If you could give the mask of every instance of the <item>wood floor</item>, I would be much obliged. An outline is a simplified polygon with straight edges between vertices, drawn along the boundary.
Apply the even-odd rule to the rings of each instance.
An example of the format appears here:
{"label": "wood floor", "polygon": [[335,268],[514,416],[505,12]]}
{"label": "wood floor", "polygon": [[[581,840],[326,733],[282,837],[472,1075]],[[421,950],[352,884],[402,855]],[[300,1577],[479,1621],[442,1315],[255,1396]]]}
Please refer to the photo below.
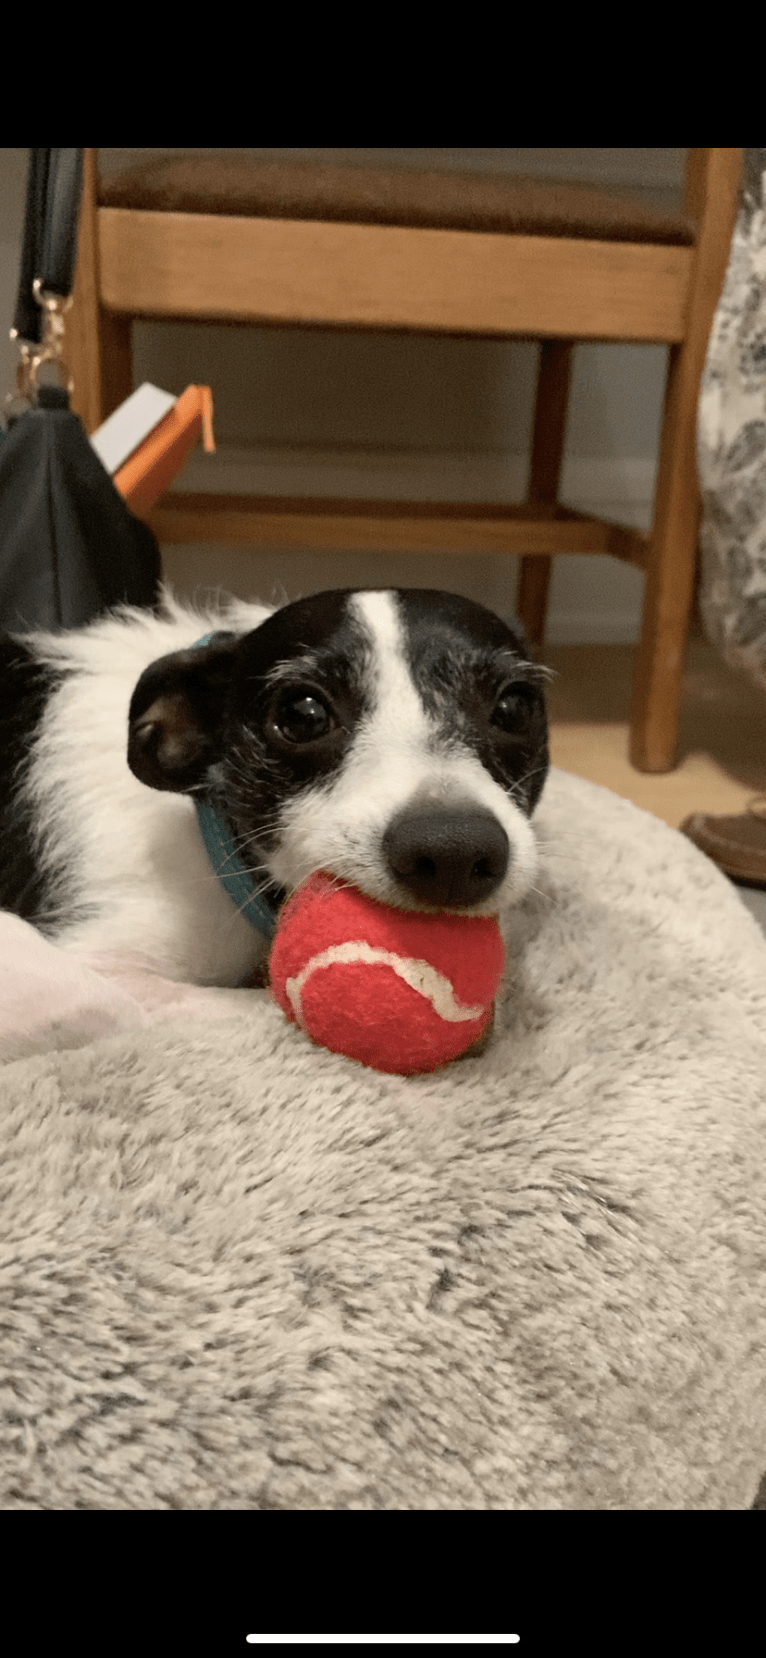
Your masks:
{"label": "wood floor", "polygon": [[676,828],[690,812],[739,813],[756,794],[766,794],[766,696],[748,681],[731,672],[704,638],[691,638],[687,652],[677,769],[665,775],[648,775],[635,771],[628,761],[628,733],[633,647],[619,645],[545,646],[538,652],[540,659],[557,672],[547,691],[552,727],[551,753],[553,765],[608,787]]}

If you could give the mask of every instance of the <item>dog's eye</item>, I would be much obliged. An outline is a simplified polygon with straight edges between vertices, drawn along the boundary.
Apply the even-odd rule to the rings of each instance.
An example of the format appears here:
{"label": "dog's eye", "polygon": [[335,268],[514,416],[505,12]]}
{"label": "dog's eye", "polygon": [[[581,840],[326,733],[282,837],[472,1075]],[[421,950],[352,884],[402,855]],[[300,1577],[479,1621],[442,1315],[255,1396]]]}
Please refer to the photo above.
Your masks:
{"label": "dog's eye", "polygon": [[312,691],[307,689],[287,693],[281,698],[275,711],[274,722],[280,735],[289,742],[297,744],[310,743],[326,735],[331,729],[334,722],[332,714],[324,702]]}
{"label": "dog's eye", "polygon": [[497,702],[492,715],[492,723],[505,732],[513,735],[520,734],[527,729],[535,698],[534,688],[526,683],[518,683],[505,688]]}

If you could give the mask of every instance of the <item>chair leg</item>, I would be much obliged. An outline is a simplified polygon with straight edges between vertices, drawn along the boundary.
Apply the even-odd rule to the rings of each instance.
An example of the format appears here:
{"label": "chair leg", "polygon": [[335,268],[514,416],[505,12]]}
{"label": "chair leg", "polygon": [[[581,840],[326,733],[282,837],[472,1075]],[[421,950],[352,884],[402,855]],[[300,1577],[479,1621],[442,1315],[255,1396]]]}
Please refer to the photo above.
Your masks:
{"label": "chair leg", "polygon": [[550,582],[552,571],[552,558],[546,555],[526,556],[521,558],[517,602],[517,613],[529,644],[539,646],[543,645]]}
{"label": "chair leg", "polygon": [[112,314],[99,309],[99,356],[101,420],[105,419],[129,397],[133,390],[132,345],[132,323],[129,317]]}
{"label": "chair leg", "polygon": [[[541,345],[533,434],[530,479],[528,498],[529,503],[554,505],[557,500],[564,445],[573,342],[568,340],[545,340]],[[548,555],[522,557],[517,603],[519,617],[531,644],[539,645],[543,643],[552,560]]]}
{"label": "chair leg", "polygon": [[654,773],[670,771],[675,765],[684,658],[694,588],[700,505],[696,466],[697,399],[711,330],[726,272],[736,215],[743,150],[722,148],[690,151],[687,208],[700,222],[685,341],[671,348],[653,530],[648,560],[641,641],[636,658],[629,758],[638,770]]}
{"label": "chair leg", "polygon": [[685,653],[693,597],[700,512],[695,452],[698,375],[688,360],[688,346],[671,347],[654,523],[647,567],[641,640],[636,653],[630,738],[630,761],[636,769],[649,773],[662,773],[674,769]]}
{"label": "chair leg", "polygon": [[72,308],[66,315],[65,355],[74,383],[72,406],[89,433],[93,432],[102,422],[132,392],[131,318],[105,312],[99,302],[98,271],[96,169],[96,150],[85,149],[83,193],[78,236],[78,249]]}

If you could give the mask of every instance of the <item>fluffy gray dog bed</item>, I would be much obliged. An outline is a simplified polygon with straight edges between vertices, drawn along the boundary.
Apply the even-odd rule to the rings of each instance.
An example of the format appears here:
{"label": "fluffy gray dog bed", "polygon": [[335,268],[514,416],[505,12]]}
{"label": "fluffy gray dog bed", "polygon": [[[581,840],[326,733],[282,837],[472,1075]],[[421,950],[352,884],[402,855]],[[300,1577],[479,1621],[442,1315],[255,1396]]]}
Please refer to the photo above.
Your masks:
{"label": "fluffy gray dog bed", "polygon": [[9,1064],[2,1073],[0,1347],[3,1423],[0,1488],[5,1509],[748,1509],[766,1464],[766,944],[726,880],[682,837],[607,791],[554,771],[537,817],[547,865],[540,887],[507,929],[514,964],[488,1050],[429,1078],[388,1078],[314,1048],[260,992],[242,992],[242,1010],[225,1023],[168,1024]]}

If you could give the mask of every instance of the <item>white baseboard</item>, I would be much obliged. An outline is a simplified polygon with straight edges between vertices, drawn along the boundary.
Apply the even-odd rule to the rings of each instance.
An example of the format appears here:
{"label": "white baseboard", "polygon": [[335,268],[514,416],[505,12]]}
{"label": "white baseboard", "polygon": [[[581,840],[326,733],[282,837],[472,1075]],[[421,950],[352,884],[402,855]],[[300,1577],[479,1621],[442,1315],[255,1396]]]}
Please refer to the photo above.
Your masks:
{"label": "white baseboard", "polygon": [[[215,455],[193,454],[174,487],[187,490],[303,496],[322,495],[387,499],[497,501],[511,504],[524,499],[529,463],[524,456],[504,454],[273,448],[245,449],[223,443]],[[615,560],[571,556],[555,560],[547,632],[550,643],[629,643],[638,638],[643,587],[642,573]],[[592,459],[573,456],[564,463],[561,497],[568,506],[646,530],[651,525],[656,463],[643,457]],[[482,561],[480,585],[486,593],[486,563],[501,566],[484,602],[506,611],[517,560]],[[297,554],[282,558],[288,592]],[[261,569],[269,555],[252,554],[260,563],[254,580],[264,583]],[[444,585],[450,586],[449,568],[458,569],[451,559],[445,562]],[[359,585],[368,579],[359,565]],[[297,577],[304,591],[307,577]],[[465,585],[465,563],[460,582]]]}

